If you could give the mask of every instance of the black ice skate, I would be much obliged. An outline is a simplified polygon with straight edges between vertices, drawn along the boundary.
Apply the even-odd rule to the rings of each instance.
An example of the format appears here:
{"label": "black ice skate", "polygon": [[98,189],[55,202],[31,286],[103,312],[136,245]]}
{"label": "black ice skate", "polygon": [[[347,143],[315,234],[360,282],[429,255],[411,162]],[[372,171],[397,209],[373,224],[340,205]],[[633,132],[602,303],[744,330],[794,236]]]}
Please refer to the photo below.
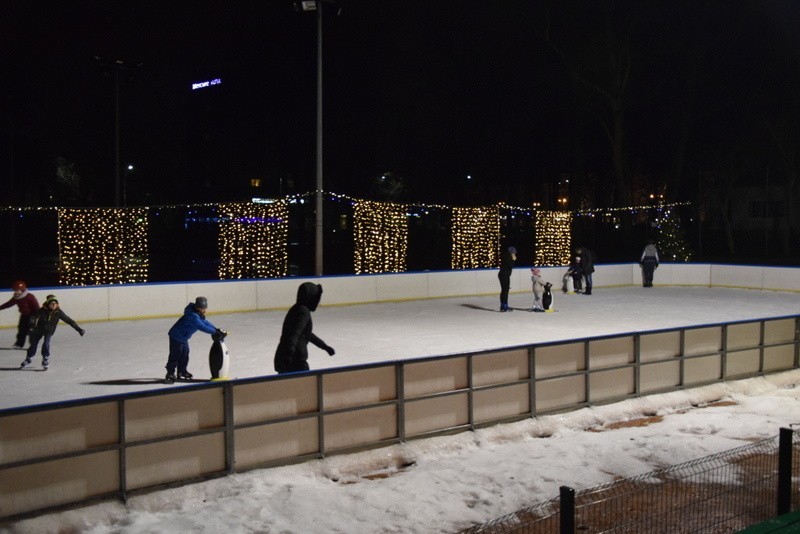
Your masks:
{"label": "black ice skate", "polygon": [[178,373],[177,378],[180,381],[190,381],[193,377],[193,375],[187,371],[182,373],[180,372]]}
{"label": "black ice skate", "polygon": [[167,373],[165,378],[164,381],[165,384],[172,384],[176,381],[176,377],[175,375],[171,373]]}

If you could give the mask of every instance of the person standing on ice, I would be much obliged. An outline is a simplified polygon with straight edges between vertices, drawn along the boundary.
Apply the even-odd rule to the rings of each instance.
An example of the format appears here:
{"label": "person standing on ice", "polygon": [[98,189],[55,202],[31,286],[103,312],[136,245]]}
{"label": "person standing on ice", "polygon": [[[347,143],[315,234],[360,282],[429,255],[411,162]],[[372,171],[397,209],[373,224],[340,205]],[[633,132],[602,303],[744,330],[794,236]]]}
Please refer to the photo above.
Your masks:
{"label": "person standing on ice", "polygon": [[319,348],[326,351],[331,357],[335,354],[335,350],[314,334],[312,328],[311,312],[316,310],[320,302],[323,291],[321,285],[308,282],[299,285],[296,303],[288,310],[283,323],[281,337],[274,358],[274,369],[279,374],[309,370],[307,345],[310,342]]}
{"label": "person standing on ice", "polygon": [[20,368],[24,368],[30,366],[37,351],[39,341],[43,340],[41,352],[42,358],[42,366],[45,371],[49,368],[50,346],[51,338],[54,334],[60,320],[68,324],[80,334],[80,336],[84,336],[85,332],[75,321],[68,316],[60,308],[59,302],[54,295],[48,295],[44,304],[33,317],[31,333],[30,334],[30,345],[27,351],[25,360],[21,363]]}
{"label": "person standing on ice", "polygon": [[542,298],[546,287],[551,287],[552,284],[543,280],[541,276],[541,270],[538,268],[531,268],[532,289],[534,296],[534,302],[530,311],[535,312],[545,312]]}
{"label": "person standing on ice", "polygon": [[[176,379],[181,380],[189,380],[194,376],[187,371],[190,350],[188,342],[192,335],[199,330],[208,334],[218,336],[223,332],[205,318],[208,304],[207,297],[199,296],[194,303],[190,303],[185,307],[183,315],[171,328],[168,332],[169,342],[169,352],[166,370],[165,382],[169,384],[174,383]],[[177,368],[177,378],[175,373]]]}
{"label": "person standing on ice", "polygon": [[13,295],[11,299],[0,306],[0,310],[8,308],[16,305],[20,313],[17,332],[16,341],[12,348],[19,349],[23,349],[35,316],[39,309],[39,305],[37,300],[33,294],[28,291],[26,284],[22,281],[17,281],[12,284]]}
{"label": "person standing on ice", "polygon": [[659,258],[657,249],[653,240],[648,240],[640,259],[640,264],[642,268],[643,280],[643,287],[652,287],[654,271],[659,266]]}
{"label": "person standing on ice", "polygon": [[594,262],[592,254],[587,247],[576,248],[576,255],[580,257],[580,266],[585,282],[585,288],[584,295],[592,295],[592,287],[593,283],[592,278],[592,274],[594,271]]}
{"label": "person standing on ice", "polygon": [[500,312],[507,312],[512,311],[508,304],[508,296],[510,288],[510,278],[515,263],[517,250],[512,245],[502,252],[500,268],[498,275],[501,287],[500,298]]}

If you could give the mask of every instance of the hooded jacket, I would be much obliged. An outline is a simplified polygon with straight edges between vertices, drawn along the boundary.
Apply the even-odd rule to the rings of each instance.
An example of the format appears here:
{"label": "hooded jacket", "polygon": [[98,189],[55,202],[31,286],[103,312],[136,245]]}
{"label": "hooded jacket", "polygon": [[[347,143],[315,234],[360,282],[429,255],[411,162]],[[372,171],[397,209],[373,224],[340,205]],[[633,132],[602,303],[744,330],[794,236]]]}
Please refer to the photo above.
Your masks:
{"label": "hooded jacket", "polygon": [[322,285],[306,282],[299,286],[296,303],[289,309],[283,323],[281,337],[274,358],[275,370],[280,373],[308,370],[308,355],[307,346],[309,342],[326,351],[328,346],[312,332],[312,324],[311,313],[317,309],[322,295]]}
{"label": "hooded jacket", "polygon": [[208,321],[198,312],[194,303],[189,303],[184,310],[184,314],[171,328],[168,332],[168,336],[175,340],[183,343],[187,343],[190,337],[198,330],[211,334],[216,333],[216,327]]}

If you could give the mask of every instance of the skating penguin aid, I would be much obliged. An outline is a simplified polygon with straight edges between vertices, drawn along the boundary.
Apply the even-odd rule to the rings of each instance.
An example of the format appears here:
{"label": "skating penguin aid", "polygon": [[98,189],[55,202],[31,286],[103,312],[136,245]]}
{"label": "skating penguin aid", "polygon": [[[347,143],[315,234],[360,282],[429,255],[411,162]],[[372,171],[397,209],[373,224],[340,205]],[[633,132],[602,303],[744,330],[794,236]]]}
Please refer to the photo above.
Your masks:
{"label": "skating penguin aid", "polygon": [[212,335],[213,342],[209,354],[209,365],[211,373],[211,380],[227,380],[229,371],[230,361],[228,349],[224,341],[228,333],[225,331],[220,331]]}

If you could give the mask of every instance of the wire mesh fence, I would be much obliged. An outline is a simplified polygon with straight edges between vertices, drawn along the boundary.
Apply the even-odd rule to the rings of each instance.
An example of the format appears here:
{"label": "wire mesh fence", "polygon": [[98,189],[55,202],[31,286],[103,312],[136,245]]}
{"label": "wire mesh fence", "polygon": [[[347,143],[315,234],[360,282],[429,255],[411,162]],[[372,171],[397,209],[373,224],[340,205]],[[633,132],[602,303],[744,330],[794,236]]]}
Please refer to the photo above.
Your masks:
{"label": "wire mesh fence", "polygon": [[[579,491],[574,494],[574,529],[581,533],[730,533],[777,516],[778,461],[778,437],[773,437],[734,449],[637,476]],[[559,533],[561,528],[562,502],[557,498],[470,528],[463,533],[507,534]],[[800,475],[800,444],[796,434],[792,433],[792,481]],[[800,496],[791,491],[791,511],[800,508]]]}

